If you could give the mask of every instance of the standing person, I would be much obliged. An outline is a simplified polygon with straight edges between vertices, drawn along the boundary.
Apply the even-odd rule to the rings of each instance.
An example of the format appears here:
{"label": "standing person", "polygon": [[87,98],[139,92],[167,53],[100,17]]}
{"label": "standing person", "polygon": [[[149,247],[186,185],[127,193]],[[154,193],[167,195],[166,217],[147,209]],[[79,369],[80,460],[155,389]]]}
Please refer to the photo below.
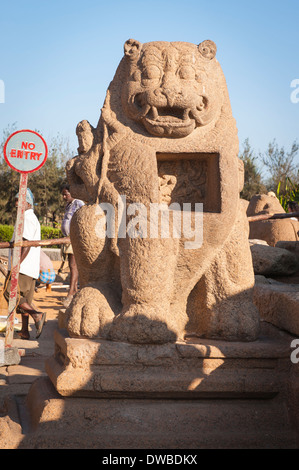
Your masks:
{"label": "standing person", "polygon": [[[36,280],[39,276],[40,266],[40,247],[22,247],[21,252],[18,286],[19,294],[16,311],[22,315],[22,330],[16,334],[20,339],[30,339],[29,328],[29,315],[33,318],[36,329],[36,338],[40,337],[47,314],[37,311],[32,304]],[[41,233],[40,224],[33,210],[34,204],[34,197],[30,189],[27,187],[26,198],[26,203],[24,217],[24,221],[23,240],[33,241],[41,239]],[[9,302],[10,289],[11,259],[10,252],[9,257],[8,274],[5,283],[4,296]],[[16,196],[16,206],[18,206],[18,201],[19,193]],[[13,233],[12,241],[15,239]]]}
{"label": "standing person", "polygon": [[[64,218],[62,222],[61,229],[64,236],[67,237],[70,235],[70,224],[72,217],[77,210],[84,205],[84,202],[78,199],[74,199],[71,195],[69,185],[64,185],[61,189],[61,193],[64,200],[66,202]],[[68,261],[70,270],[70,286],[68,294],[66,298],[63,303],[64,307],[68,307],[78,289],[78,271],[76,262],[71,243],[68,245],[63,245],[62,248],[63,254],[68,257]]]}

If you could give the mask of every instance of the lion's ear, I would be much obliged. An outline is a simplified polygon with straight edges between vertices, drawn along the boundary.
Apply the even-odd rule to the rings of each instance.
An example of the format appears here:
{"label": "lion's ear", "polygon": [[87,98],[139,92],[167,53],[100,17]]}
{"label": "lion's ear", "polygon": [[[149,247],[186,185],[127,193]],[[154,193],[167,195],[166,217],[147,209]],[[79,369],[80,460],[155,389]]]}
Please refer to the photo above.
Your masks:
{"label": "lion's ear", "polygon": [[130,39],[126,41],[124,45],[124,52],[126,56],[132,59],[136,59],[139,55],[141,48],[142,44],[138,41],[133,39]]}
{"label": "lion's ear", "polygon": [[198,45],[199,52],[201,55],[203,57],[208,60],[211,60],[216,56],[217,48],[216,44],[212,41],[210,40],[206,40],[204,41]]}

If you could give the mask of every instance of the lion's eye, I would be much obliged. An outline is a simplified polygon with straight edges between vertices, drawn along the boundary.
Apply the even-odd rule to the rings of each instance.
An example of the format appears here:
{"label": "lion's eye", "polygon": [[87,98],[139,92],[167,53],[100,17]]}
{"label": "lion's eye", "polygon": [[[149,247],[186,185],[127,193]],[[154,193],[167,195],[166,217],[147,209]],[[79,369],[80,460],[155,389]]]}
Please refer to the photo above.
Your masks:
{"label": "lion's eye", "polygon": [[142,74],[142,78],[151,80],[154,79],[160,79],[161,75],[161,73],[160,69],[156,66],[152,65],[145,68],[144,69]]}
{"label": "lion's eye", "polygon": [[179,72],[178,72],[181,79],[183,79],[190,80],[195,78],[195,71],[193,67],[191,66],[182,66],[181,68],[180,66]]}

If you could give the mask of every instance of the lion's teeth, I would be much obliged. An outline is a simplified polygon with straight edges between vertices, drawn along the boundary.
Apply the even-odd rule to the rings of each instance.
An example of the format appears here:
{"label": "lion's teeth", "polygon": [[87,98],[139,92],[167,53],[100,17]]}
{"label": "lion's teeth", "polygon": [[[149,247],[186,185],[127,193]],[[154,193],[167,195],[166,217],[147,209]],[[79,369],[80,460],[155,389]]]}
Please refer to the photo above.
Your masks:
{"label": "lion's teeth", "polygon": [[150,109],[150,107],[148,104],[144,106],[140,114],[140,117],[145,117],[148,113]]}
{"label": "lion's teeth", "polygon": [[152,111],[153,119],[157,119],[159,116],[158,111],[156,107],[152,106]]}
{"label": "lion's teeth", "polygon": [[183,115],[183,120],[187,120],[189,117],[189,115],[190,109],[185,109]]}

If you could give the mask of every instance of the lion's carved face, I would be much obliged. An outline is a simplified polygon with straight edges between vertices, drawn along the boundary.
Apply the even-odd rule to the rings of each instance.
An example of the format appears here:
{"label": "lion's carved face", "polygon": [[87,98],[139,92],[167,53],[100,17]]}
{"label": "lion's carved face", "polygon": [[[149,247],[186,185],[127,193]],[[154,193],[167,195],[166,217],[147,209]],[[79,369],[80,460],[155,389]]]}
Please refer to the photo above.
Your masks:
{"label": "lion's carved face", "polygon": [[211,41],[206,41],[198,46],[186,43],[173,43],[155,42],[142,45],[138,41],[130,40],[125,43],[125,52],[128,68],[128,79],[122,90],[122,103],[124,110],[128,116],[136,121],[141,122],[150,134],[155,136],[179,138],[189,135],[196,127],[208,124],[213,117],[213,109],[212,102],[208,93],[208,85],[207,68],[210,61],[214,59],[216,52],[216,45]]}

